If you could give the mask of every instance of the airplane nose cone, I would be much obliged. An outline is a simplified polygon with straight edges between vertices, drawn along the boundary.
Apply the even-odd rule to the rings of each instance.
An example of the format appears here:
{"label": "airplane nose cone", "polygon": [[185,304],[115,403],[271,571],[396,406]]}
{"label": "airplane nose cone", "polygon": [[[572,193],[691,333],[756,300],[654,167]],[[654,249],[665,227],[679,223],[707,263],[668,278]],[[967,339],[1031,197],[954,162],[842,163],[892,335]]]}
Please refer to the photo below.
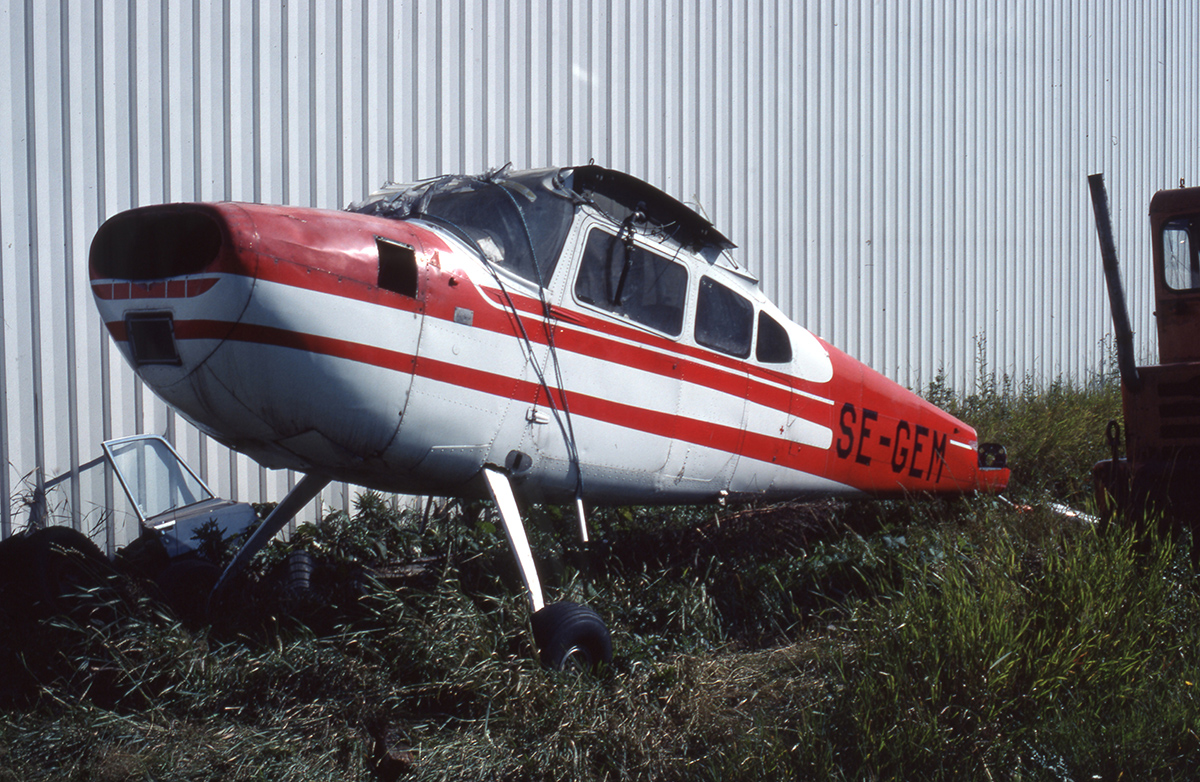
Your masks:
{"label": "airplane nose cone", "polygon": [[253,244],[256,233],[251,216],[241,206],[229,204],[185,203],[152,206],[133,209],[114,215],[98,229],[91,246],[89,261],[91,280],[117,280],[137,283],[180,278],[204,273],[252,271],[241,269],[248,257],[238,251],[239,246]]}
{"label": "airplane nose cone", "polygon": [[208,394],[200,387],[207,379],[200,371],[240,321],[250,300],[258,258],[251,250],[257,235],[251,216],[237,204],[170,204],[133,209],[111,217],[98,230],[92,242],[89,259],[92,291],[99,311],[122,354],[138,374],[155,392],[186,415],[199,419],[208,413]]}
{"label": "airplane nose cone", "polygon": [[90,265],[93,278],[121,279],[133,281],[156,280],[199,273],[216,261],[223,243],[222,227],[210,210],[196,205],[171,205],[126,211],[103,223],[94,238],[90,254]]}
{"label": "airplane nose cone", "polygon": [[[423,241],[437,237],[398,221],[331,210],[236,203],[199,203],[143,207],[113,216],[97,231],[90,253],[91,285],[97,307],[119,350],[137,373],[160,398],[208,434],[270,465],[304,468],[313,452],[321,452],[323,465],[379,458],[394,437],[407,396],[423,314]],[[386,244],[389,276],[381,271],[380,242]]]}

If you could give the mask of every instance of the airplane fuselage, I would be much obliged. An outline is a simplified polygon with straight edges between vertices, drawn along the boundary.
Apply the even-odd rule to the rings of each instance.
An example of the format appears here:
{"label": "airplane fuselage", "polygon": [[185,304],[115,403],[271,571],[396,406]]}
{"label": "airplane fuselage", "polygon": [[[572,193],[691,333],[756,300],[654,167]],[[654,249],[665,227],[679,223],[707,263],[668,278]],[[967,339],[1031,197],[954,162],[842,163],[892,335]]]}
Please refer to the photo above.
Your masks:
{"label": "airplane fuselage", "polygon": [[534,271],[524,270],[482,232],[459,230],[451,219],[417,213],[398,218],[355,212],[246,204],[181,204],[130,210],[104,224],[92,248],[92,289],[102,317],[122,353],[154,391],[201,430],[267,466],[315,472],[382,490],[435,495],[486,496],[479,474],[486,465],[501,468],[528,499],[556,502],[581,494],[589,503],[691,503],[744,495],[769,499],[814,495],[953,493],[1002,489],[1008,470],[981,467],[975,430],[788,320],[711,241],[682,241],[668,230],[640,228],[636,209],[623,222],[598,198],[571,205],[550,259],[538,258],[537,237],[526,235]]}

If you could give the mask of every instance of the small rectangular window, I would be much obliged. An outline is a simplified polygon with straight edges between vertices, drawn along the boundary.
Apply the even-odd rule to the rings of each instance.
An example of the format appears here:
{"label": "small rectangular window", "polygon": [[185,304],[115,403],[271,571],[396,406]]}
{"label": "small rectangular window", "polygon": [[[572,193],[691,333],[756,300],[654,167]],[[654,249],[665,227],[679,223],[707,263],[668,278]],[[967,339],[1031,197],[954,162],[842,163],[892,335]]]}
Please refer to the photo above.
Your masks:
{"label": "small rectangular window", "polygon": [[126,316],[126,331],[131,345],[135,366],[154,364],[180,365],[181,361],[175,342],[173,331],[173,317],[171,312],[133,312]]}
{"label": "small rectangular window", "polygon": [[418,270],[414,249],[409,246],[376,237],[379,260],[379,287],[415,299],[418,291]]}
{"label": "small rectangular window", "polygon": [[750,354],[753,323],[753,306],[749,300],[727,287],[706,276],[700,283],[696,314],[695,337],[697,343],[736,357],[745,358]]}
{"label": "small rectangular window", "polygon": [[758,319],[758,337],[756,345],[756,359],[763,363],[786,363],[792,361],[792,351],[788,334],[784,326],[764,311],[760,311]]}

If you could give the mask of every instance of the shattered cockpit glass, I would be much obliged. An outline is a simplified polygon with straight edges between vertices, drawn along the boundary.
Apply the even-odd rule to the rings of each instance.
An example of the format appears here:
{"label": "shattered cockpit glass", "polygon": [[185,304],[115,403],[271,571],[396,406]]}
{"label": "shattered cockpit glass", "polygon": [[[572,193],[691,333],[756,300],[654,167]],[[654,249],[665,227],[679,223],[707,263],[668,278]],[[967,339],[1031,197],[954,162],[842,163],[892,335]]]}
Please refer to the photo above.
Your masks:
{"label": "shattered cockpit glass", "polygon": [[387,186],[367,199],[349,206],[350,211],[397,219],[416,218],[430,220],[448,228],[473,247],[488,261],[521,277],[545,286],[550,279],[570,228],[576,205],[576,196],[561,185],[557,169],[524,171],[510,176],[506,167],[480,176],[451,175],[408,185]]}

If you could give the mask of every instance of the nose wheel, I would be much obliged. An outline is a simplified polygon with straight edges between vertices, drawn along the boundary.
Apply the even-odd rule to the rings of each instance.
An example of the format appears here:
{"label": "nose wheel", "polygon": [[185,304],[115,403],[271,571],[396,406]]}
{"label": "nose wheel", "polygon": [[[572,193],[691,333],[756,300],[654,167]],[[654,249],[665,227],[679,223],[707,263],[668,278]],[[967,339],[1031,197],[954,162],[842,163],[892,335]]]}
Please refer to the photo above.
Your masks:
{"label": "nose wheel", "polygon": [[581,671],[593,670],[602,664],[609,665],[612,659],[612,645],[610,633],[599,615],[588,606],[565,601],[549,605],[533,614],[532,623],[535,641],[539,650],[542,664],[554,670]]}
{"label": "nose wheel", "polygon": [[482,471],[489,490],[498,508],[503,526],[529,595],[534,637],[543,665],[556,670],[591,670],[602,664],[610,664],[612,657],[611,636],[603,621],[594,610],[586,606],[566,601],[546,605],[528,541],[509,480],[501,471],[488,467]]}

